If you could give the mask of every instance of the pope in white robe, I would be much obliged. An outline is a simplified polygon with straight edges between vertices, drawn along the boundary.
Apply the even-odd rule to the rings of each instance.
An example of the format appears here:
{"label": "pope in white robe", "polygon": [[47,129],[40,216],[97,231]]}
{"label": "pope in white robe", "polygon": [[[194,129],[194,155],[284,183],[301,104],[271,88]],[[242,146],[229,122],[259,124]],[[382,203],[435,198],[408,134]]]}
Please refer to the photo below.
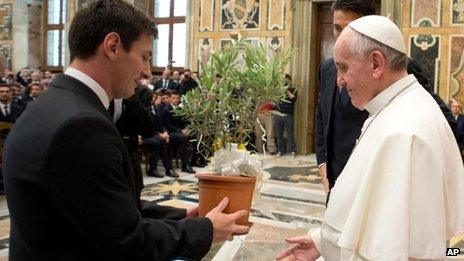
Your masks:
{"label": "pope in white robe", "polygon": [[[322,227],[310,232],[310,236],[286,240],[298,244],[278,256],[277,260],[315,260],[320,254],[326,261],[337,260],[439,260],[445,258],[447,240],[459,233],[464,232],[464,169],[457,143],[449,126],[437,104],[412,75],[407,75],[406,70],[391,68],[392,61],[382,49],[369,51],[368,55],[360,57],[354,54],[349,42],[357,36],[382,44],[395,51],[389,53],[407,54],[401,31],[388,18],[377,16],[365,16],[350,23],[339,38],[335,46],[334,58],[339,70],[338,83],[347,89],[354,106],[368,111],[370,116],[365,122],[357,143],[344,169],[333,188]],[[357,46],[363,46],[362,42],[357,42]]]}

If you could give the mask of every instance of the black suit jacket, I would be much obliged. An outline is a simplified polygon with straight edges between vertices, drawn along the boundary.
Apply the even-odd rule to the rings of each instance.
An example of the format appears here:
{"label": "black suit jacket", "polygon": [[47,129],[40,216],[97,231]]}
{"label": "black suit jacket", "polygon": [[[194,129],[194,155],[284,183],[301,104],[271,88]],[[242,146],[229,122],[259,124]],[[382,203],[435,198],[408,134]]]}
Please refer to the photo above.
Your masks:
{"label": "black suit jacket", "polygon": [[173,108],[171,105],[165,105],[161,112],[161,121],[163,126],[170,132],[175,132],[179,133],[188,126],[188,122],[182,117],[176,115],[172,112]]}
{"label": "black suit jacket", "polygon": [[3,169],[6,195],[10,213],[11,223],[9,256],[11,260],[166,260],[181,256],[199,259],[206,254],[210,247],[212,239],[212,225],[210,220],[205,218],[174,220],[160,219],[171,217],[171,212],[153,211],[144,212],[141,208],[134,187],[134,181],[127,151],[108,113],[94,92],[79,81],[63,74],[53,81],[53,87],[28,106],[13,128],[7,140],[3,162]]}
{"label": "black suit jacket", "polygon": [[457,121],[456,135],[459,147],[461,151],[461,153],[464,149],[464,115],[460,114],[457,118],[456,123]]}
{"label": "black suit jacket", "polygon": [[[334,102],[337,97],[338,88],[336,83],[337,75],[337,70],[333,58],[329,58],[322,63],[318,69],[318,77],[317,77],[319,92],[319,101],[316,110],[316,140],[315,144],[317,161],[318,165],[325,162],[327,165],[327,177],[332,188],[337,178],[343,169],[348,159],[355,144],[355,140],[359,136],[362,126],[369,114],[365,111],[360,111],[349,103],[344,107],[343,112],[334,109]],[[334,113],[343,113],[342,117],[334,117]],[[334,133],[334,124],[344,129],[337,128],[337,133]],[[338,119],[338,122],[334,122],[334,118]]]}
{"label": "black suit jacket", "polygon": [[[167,89],[172,90],[179,90],[179,88],[177,84],[171,80],[168,80],[168,84]],[[163,83],[163,79],[160,79],[154,83],[154,90],[155,90],[159,89],[164,88]]]}
{"label": "black suit jacket", "polygon": [[[10,104],[9,113],[8,115],[4,115],[2,110],[0,108],[0,122],[10,122],[14,123],[19,117],[21,114],[23,110],[23,107],[19,105],[12,102]],[[0,106],[5,106],[2,104],[0,104]]]}

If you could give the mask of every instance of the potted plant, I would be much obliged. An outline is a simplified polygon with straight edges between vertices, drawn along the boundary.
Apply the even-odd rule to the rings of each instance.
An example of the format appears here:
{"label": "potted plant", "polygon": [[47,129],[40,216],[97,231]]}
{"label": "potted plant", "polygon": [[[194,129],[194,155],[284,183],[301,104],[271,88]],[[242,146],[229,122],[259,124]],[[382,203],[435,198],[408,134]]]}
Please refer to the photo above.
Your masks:
{"label": "potted plant", "polygon": [[[249,157],[246,151],[237,149],[234,144],[242,145],[246,143],[254,129],[254,124],[257,119],[258,105],[267,102],[279,103],[285,99],[284,72],[292,57],[292,52],[289,48],[270,55],[262,45],[253,45],[239,34],[237,38],[217,52],[212,53],[210,62],[206,64],[201,64],[201,75],[198,80],[198,87],[189,92],[185,95],[182,108],[178,109],[176,113],[185,117],[190,122],[189,127],[195,134],[199,144],[198,148],[205,156],[214,151],[214,158],[212,164],[214,173],[224,175],[198,174],[200,193],[200,215],[205,214],[218,203],[225,195],[230,198],[229,204],[225,211],[230,213],[240,209],[250,209],[256,177],[259,173],[259,169]],[[212,202],[206,204],[207,196],[212,196]],[[237,195],[231,194],[233,188],[239,191]],[[247,223],[248,217],[239,221],[239,223]],[[237,204],[245,202],[245,207]],[[224,181],[223,185],[217,183]],[[212,187],[218,185],[217,189]]]}

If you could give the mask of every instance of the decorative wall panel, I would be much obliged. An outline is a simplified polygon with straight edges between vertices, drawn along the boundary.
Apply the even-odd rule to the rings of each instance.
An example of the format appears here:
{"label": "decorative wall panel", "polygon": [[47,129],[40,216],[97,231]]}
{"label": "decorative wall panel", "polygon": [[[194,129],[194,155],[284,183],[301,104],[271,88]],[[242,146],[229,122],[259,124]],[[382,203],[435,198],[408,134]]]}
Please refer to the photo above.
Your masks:
{"label": "decorative wall panel", "polygon": [[240,29],[249,29],[253,30],[259,29],[260,25],[260,0],[221,0],[221,30]]}
{"label": "decorative wall panel", "polygon": [[450,75],[450,96],[453,98],[458,97],[464,97],[464,39],[464,35],[457,36],[450,36],[450,51],[451,59],[449,67]]}
{"label": "decorative wall panel", "polygon": [[282,37],[274,37],[270,38],[267,38],[266,41],[266,48],[268,56],[270,56],[283,50],[284,46],[284,38]]}
{"label": "decorative wall panel", "polygon": [[215,8],[214,0],[200,0],[199,19],[199,31],[202,32],[210,32],[214,30],[214,6]]}
{"label": "decorative wall panel", "polygon": [[441,0],[413,0],[411,3],[411,27],[428,27],[433,26],[435,27],[440,26],[441,12]]}
{"label": "decorative wall panel", "polygon": [[415,36],[411,36],[410,56],[416,60],[422,67],[426,76],[434,88],[435,92],[438,92],[439,85],[439,81],[438,77],[439,73],[440,41],[440,37],[435,35],[419,35]]}
{"label": "decorative wall panel", "polygon": [[268,5],[268,16],[267,29],[270,30],[281,30],[285,29],[285,0],[269,0]]}
{"label": "decorative wall panel", "polygon": [[41,17],[42,19],[42,6],[36,5],[28,5],[28,54],[27,52],[28,60],[28,65],[33,68],[37,68],[41,65],[42,50],[41,46],[42,38]]}
{"label": "decorative wall panel", "polygon": [[451,11],[451,17],[452,15],[451,24],[454,25],[464,25],[464,1],[462,0],[452,0]]}
{"label": "decorative wall panel", "polygon": [[212,38],[208,38],[206,39],[200,39],[199,42],[199,55],[198,60],[199,58],[199,63],[204,64],[208,63],[209,62],[211,58],[211,54],[213,50],[213,40]]}
{"label": "decorative wall panel", "polygon": [[2,67],[3,65],[3,68],[12,68],[12,46],[10,45],[6,45],[0,45],[0,61]]}
{"label": "decorative wall panel", "polygon": [[12,40],[12,4],[0,4],[0,40]]}

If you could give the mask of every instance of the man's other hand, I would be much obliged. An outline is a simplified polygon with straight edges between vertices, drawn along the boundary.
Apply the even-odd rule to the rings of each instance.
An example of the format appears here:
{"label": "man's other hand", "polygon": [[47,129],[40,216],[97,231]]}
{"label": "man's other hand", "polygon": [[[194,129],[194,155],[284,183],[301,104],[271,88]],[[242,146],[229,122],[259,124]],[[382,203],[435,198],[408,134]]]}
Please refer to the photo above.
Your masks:
{"label": "man's other hand", "polygon": [[186,216],[186,218],[195,218],[199,216],[199,206],[197,203],[196,205],[192,207],[187,209]]}
{"label": "man's other hand", "polygon": [[248,226],[239,225],[235,224],[236,220],[246,215],[248,211],[244,210],[240,210],[231,214],[222,213],[226,207],[229,201],[229,200],[226,196],[216,207],[206,214],[206,217],[212,221],[214,230],[213,235],[213,241],[218,242],[226,240],[233,240],[233,235],[238,234],[245,234],[249,232],[250,227]]}

